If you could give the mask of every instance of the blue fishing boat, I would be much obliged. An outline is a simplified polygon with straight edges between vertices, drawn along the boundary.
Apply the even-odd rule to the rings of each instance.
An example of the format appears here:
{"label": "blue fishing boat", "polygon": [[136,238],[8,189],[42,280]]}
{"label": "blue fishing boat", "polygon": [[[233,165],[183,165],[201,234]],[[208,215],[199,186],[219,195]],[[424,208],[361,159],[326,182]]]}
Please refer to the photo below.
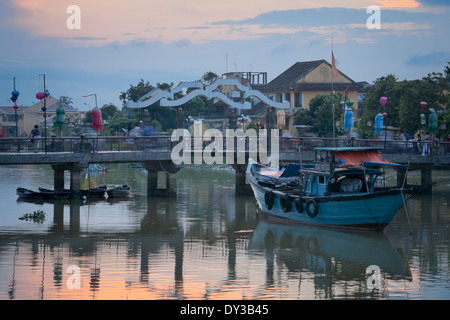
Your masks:
{"label": "blue fishing boat", "polygon": [[382,230],[389,224],[403,204],[406,197],[410,194],[410,190],[401,187],[389,188],[380,183],[384,174],[384,166],[402,166],[383,159],[379,153],[379,148],[315,148],[315,161],[311,164],[306,165],[290,163],[284,170],[274,170],[261,165],[250,159],[246,173],[246,177],[251,186],[259,206],[265,214],[290,222],[338,228],[353,228],[373,230]]}

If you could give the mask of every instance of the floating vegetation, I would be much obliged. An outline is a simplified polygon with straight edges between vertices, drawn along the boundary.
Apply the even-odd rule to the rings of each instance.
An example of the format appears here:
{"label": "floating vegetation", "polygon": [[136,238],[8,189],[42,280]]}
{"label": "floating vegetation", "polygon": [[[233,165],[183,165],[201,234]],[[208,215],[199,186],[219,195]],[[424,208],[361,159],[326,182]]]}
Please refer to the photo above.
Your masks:
{"label": "floating vegetation", "polygon": [[42,223],[45,221],[45,217],[46,213],[45,212],[41,210],[36,210],[38,211],[34,211],[31,215],[31,213],[27,213],[23,216],[18,218],[21,220],[29,221],[33,221],[35,223]]}

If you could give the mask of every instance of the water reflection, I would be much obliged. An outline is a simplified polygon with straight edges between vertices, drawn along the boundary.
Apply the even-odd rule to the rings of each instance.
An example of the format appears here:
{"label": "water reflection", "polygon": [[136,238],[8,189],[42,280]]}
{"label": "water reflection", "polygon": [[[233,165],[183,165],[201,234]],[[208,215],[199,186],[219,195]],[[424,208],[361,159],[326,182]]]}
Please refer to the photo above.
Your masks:
{"label": "water reflection", "polygon": [[[273,283],[273,277],[274,263],[283,264],[290,273],[296,274],[300,273],[311,274],[314,284],[314,297],[327,299],[334,298],[342,294],[339,290],[345,290],[345,297],[355,297],[359,298],[376,295],[381,297],[385,296],[383,290],[378,291],[367,290],[367,278],[360,276],[366,274],[366,269],[370,266],[376,265],[384,272],[379,280],[391,279],[411,281],[411,274],[407,265],[388,239],[384,233],[373,232],[367,233],[346,232],[301,226],[281,225],[265,221],[261,221],[256,228],[250,244],[251,249],[264,249],[266,253],[268,282]],[[299,281],[299,291],[301,291],[302,281],[300,276]],[[339,283],[345,283],[345,289],[340,287]]]}
{"label": "water reflection", "polygon": [[[339,299],[352,298],[375,299],[448,299],[450,290],[448,286],[449,208],[444,200],[448,195],[447,191],[427,197],[418,195],[409,199],[406,211],[402,209],[385,233],[353,233],[300,226],[290,226],[261,219],[254,198],[234,195],[234,173],[227,168],[183,169],[178,181],[178,196],[174,198],[148,198],[145,194],[145,175],[133,168],[112,169],[92,183],[122,183],[124,176],[133,188],[133,195],[126,201],[91,201],[17,202],[10,189],[1,186],[0,198],[8,212],[0,214],[0,299]],[[47,213],[45,223],[26,222],[16,219],[22,212],[40,209]],[[367,267],[376,265],[380,268],[379,287],[375,289],[368,288]],[[14,175],[2,175],[10,185],[29,182],[21,170]],[[38,175],[36,185],[47,179]]]}

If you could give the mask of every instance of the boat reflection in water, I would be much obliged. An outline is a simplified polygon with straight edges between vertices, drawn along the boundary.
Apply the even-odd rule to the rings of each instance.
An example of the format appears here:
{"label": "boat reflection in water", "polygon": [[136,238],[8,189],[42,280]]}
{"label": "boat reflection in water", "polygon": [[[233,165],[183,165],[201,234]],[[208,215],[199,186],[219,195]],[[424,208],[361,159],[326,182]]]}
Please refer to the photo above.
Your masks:
{"label": "boat reflection in water", "polygon": [[[312,277],[314,284],[314,298],[347,298],[351,297],[364,298],[375,294],[379,298],[388,295],[383,290],[388,280],[395,280],[412,281],[412,275],[406,262],[394,247],[384,233],[376,233],[340,231],[308,226],[281,224],[275,223],[272,219],[268,218],[259,223],[248,246],[251,251],[266,250],[267,270],[275,270],[275,264],[283,264],[292,275],[299,275],[299,295],[301,291],[302,284],[307,288],[307,279]],[[374,270],[380,270],[380,277],[376,280],[372,275]],[[378,290],[372,291],[368,281],[372,281],[372,288]]]}

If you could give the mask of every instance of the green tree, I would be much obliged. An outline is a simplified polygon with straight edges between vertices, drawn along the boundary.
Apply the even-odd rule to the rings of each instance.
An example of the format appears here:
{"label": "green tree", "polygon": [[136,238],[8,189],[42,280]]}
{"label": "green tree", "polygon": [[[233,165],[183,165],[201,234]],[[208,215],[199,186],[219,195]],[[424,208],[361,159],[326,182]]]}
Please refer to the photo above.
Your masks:
{"label": "green tree", "polygon": [[60,99],[60,101],[68,105],[72,106],[73,104],[73,98],[65,96],[61,96]]}
{"label": "green tree", "polygon": [[446,65],[444,69],[445,75],[445,77],[448,83],[450,83],[450,62],[448,62],[447,67]]}
{"label": "green tree", "polygon": [[122,102],[124,108],[126,108],[127,102],[128,101],[130,100],[136,102],[140,98],[154,89],[154,88],[148,81],[146,82],[145,83],[143,79],[141,79],[138,84],[134,86],[130,84],[130,88],[126,91],[120,93],[119,97]]}
{"label": "green tree", "polygon": [[[386,75],[388,76],[378,78],[373,85],[368,88],[366,92],[366,96],[360,111],[361,119],[359,127],[360,133],[369,132],[372,136],[375,116],[379,113],[384,113],[385,111],[388,115],[386,121],[387,125],[395,125],[399,120],[399,111],[400,95],[398,90],[397,79],[394,75]],[[388,103],[384,106],[380,103],[380,98],[384,96],[388,98]],[[371,127],[368,127],[367,123],[371,123]]]}
{"label": "green tree", "polygon": [[[128,101],[137,101],[145,95],[155,89],[148,81],[146,83],[142,78],[137,85],[130,85],[130,88],[126,91],[121,93],[119,97],[122,101],[123,107],[122,111],[124,111],[132,120],[145,122],[149,123],[143,123],[143,125],[149,124],[154,122],[159,124],[164,131],[170,128],[174,128],[176,125],[176,118],[174,109],[166,107],[161,107],[159,101],[148,107],[139,109],[127,110],[126,106]],[[158,81],[156,88],[161,90],[166,90],[172,87],[174,83],[159,83]],[[144,120],[144,115],[146,116]]]}
{"label": "green tree", "polygon": [[[431,73],[419,80],[408,81],[408,80],[399,81],[395,76],[389,75],[385,77],[378,78],[370,88],[366,92],[366,97],[360,110],[361,118],[360,133],[366,131],[373,134],[374,119],[377,113],[387,112],[386,122],[385,125],[392,126],[408,132],[412,133],[420,129],[425,129],[428,127],[421,124],[420,116],[423,112],[427,120],[430,112],[428,108],[434,108],[437,113],[445,115],[449,98],[448,89],[448,82],[442,73]],[[380,99],[383,95],[389,99],[385,106],[381,106]],[[427,102],[427,107],[423,111],[420,107],[421,100]],[[439,123],[445,123],[446,117],[440,116]],[[370,129],[367,125],[368,121],[372,123]]]}
{"label": "green tree", "polygon": [[[305,109],[302,109],[294,114],[294,125],[313,125],[312,132],[316,132],[319,136],[328,137],[333,137],[333,116],[332,101],[333,100],[335,108],[334,113],[336,121],[341,118],[343,114],[343,110],[340,106],[340,101],[344,99],[341,94],[337,94],[332,99],[331,95],[318,95],[310,101],[309,110]],[[341,128],[335,128],[335,134],[337,135],[341,132]]]}
{"label": "green tree", "polygon": [[83,123],[88,123],[92,124],[93,122],[92,115],[92,111],[90,110],[86,112],[86,115],[84,121],[83,119]]}
{"label": "green tree", "polygon": [[110,103],[102,106],[100,109],[102,113],[102,118],[103,120],[107,120],[112,119],[115,115],[115,114],[119,112],[118,108],[114,105],[115,104]]}
{"label": "green tree", "polygon": [[208,85],[212,84],[218,77],[219,76],[215,73],[211,71],[207,71],[209,72],[205,72],[200,80],[203,84]]}
{"label": "green tree", "polygon": [[116,113],[108,122],[108,126],[105,129],[109,130],[109,134],[115,136],[120,136],[124,135],[126,131],[123,130],[127,130],[131,129],[130,125],[133,121],[126,116],[125,116],[120,113]]}

